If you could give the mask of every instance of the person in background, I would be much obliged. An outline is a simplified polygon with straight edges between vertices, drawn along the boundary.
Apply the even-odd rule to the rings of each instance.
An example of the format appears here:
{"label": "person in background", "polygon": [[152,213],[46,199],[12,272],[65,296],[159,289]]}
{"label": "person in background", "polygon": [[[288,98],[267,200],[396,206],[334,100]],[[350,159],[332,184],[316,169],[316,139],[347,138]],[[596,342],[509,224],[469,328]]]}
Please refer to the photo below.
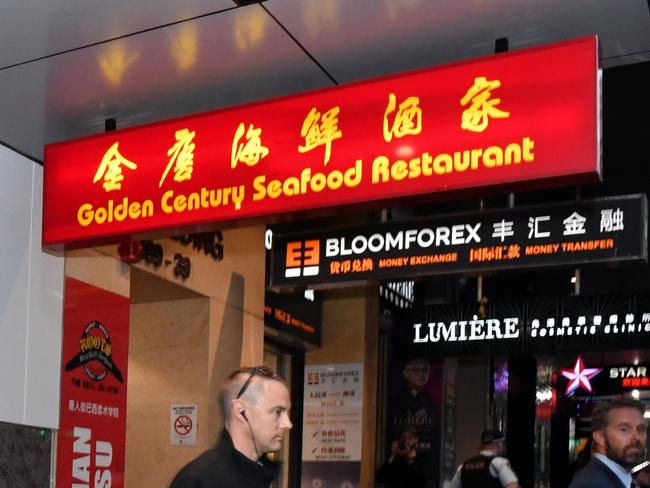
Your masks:
{"label": "person in background", "polygon": [[470,458],[460,465],[451,482],[451,488],[520,488],[517,476],[512,469],[507,458],[503,457],[505,450],[505,436],[499,431],[487,430],[482,433],[480,450],[478,455]]}
{"label": "person in background", "polygon": [[592,458],[586,466],[576,474],[568,488],[628,488],[633,487],[631,469],[636,466],[645,458],[646,450],[646,422],[644,418],[645,409],[641,403],[633,399],[620,397],[608,402],[597,404],[592,413],[592,434],[595,452]]}
{"label": "person in background", "polygon": [[233,371],[223,385],[220,394],[220,400],[225,420],[225,428],[216,446],[208,450],[181,469],[172,482],[171,488],[268,488],[275,477],[279,465],[266,458],[265,453],[280,450],[284,438],[292,426],[289,416],[290,402],[289,392],[285,381],[264,365],[253,368],[246,368]]}
{"label": "person in background", "polygon": [[386,488],[426,488],[426,478],[423,464],[418,457],[417,449],[418,437],[416,430],[412,428],[406,428],[401,434],[398,440],[394,440],[391,445],[391,451],[389,456],[379,469],[376,477],[377,481]]}
{"label": "person in background", "polygon": [[572,474],[571,478],[573,478],[577,472],[586,466],[592,457],[594,449],[593,439],[594,438],[590,437],[583,448],[578,454],[574,462],[571,464],[570,469]]}

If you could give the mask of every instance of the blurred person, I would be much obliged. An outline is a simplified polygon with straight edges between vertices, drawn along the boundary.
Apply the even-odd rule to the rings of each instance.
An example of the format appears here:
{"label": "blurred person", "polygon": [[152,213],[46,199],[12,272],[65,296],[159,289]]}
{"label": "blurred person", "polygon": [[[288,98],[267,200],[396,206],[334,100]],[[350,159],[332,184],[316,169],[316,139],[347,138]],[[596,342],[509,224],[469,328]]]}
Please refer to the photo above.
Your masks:
{"label": "blurred person", "polygon": [[509,460],[502,456],[505,452],[505,437],[502,432],[494,430],[486,430],[482,433],[479,455],[470,458],[460,465],[451,482],[451,488],[520,488],[517,476],[511,468]]}
{"label": "blurred person", "polygon": [[418,458],[417,448],[418,436],[416,430],[412,428],[406,428],[401,434],[398,440],[394,440],[391,444],[391,451],[389,456],[379,469],[376,477],[377,481],[386,488],[425,488],[427,485],[424,465],[421,458]]}
{"label": "blurred person", "polygon": [[280,450],[284,438],[292,426],[289,416],[290,398],[288,389],[284,380],[264,365],[252,368],[242,368],[231,373],[220,390],[220,401],[225,421],[225,427],[217,444],[181,469],[172,482],[171,488],[268,488],[275,477],[279,468],[279,464],[268,459],[264,454]]}
{"label": "blurred person", "polygon": [[577,473],[568,488],[628,488],[633,487],[631,469],[641,463],[646,453],[646,422],[644,418],[645,409],[641,403],[634,399],[621,397],[608,402],[597,404],[592,413],[592,435],[595,451],[593,457],[585,467]]}
{"label": "blurred person", "polygon": [[576,457],[575,461],[571,464],[570,468],[571,474],[572,472],[571,478],[573,478],[578,471],[585,467],[593,456],[595,447],[593,443],[593,439],[591,436],[587,441],[585,445]]}

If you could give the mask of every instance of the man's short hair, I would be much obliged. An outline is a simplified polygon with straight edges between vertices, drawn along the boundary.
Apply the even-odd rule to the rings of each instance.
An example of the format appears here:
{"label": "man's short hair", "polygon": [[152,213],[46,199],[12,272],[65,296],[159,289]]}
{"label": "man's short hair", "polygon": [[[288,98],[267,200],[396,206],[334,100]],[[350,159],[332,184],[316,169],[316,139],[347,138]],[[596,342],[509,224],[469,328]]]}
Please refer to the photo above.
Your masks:
{"label": "man's short hair", "polygon": [[410,365],[415,363],[420,364],[425,364],[425,365],[430,367],[430,361],[428,358],[419,356],[414,356],[416,357],[411,357],[406,359],[404,362],[403,369],[405,369]]}
{"label": "man's short hair", "polygon": [[[225,420],[230,417],[232,406],[232,401],[238,398],[245,398],[250,404],[255,404],[262,393],[263,393],[265,381],[278,381],[286,386],[285,380],[271,369],[265,366],[258,366],[254,367],[246,367],[233,371],[228,377],[221,388],[219,398]],[[255,381],[257,378],[264,381]]]}
{"label": "man's short hair", "polygon": [[625,408],[631,408],[639,411],[642,415],[645,413],[645,409],[642,403],[637,400],[627,397],[618,397],[608,402],[599,403],[593,408],[591,419],[591,427],[593,432],[606,430],[609,424],[609,412],[616,409]]}
{"label": "man's short hair", "polygon": [[482,432],[481,437],[481,444],[490,444],[500,442],[505,442],[505,435],[501,431],[495,430],[486,430]]}
{"label": "man's short hair", "polygon": [[416,429],[412,427],[409,426],[402,429],[401,429],[400,433],[400,437],[407,434],[415,438],[419,438],[419,436]]}

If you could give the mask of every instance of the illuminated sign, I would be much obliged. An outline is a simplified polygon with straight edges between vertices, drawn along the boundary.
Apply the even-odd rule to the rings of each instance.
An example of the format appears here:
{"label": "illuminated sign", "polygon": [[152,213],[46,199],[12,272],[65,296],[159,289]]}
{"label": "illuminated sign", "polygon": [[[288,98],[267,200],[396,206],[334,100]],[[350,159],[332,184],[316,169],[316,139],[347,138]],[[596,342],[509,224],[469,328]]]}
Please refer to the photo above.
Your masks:
{"label": "illuminated sign", "polygon": [[609,378],[619,382],[620,387],[627,388],[650,388],[650,379],[648,376],[648,370],[647,366],[622,366],[618,367],[613,367],[609,369]]}
{"label": "illuminated sign", "polygon": [[45,146],[45,162],[43,243],[47,245],[113,238],[163,229],[177,229],[226,220],[477,187],[559,179],[596,179],[600,171],[598,50],[595,36],[423,70],[158,123]]}
{"label": "illuminated sign", "polygon": [[[591,375],[587,378],[590,388],[583,384],[579,387],[574,387],[575,380],[569,380],[566,386],[567,390],[567,395],[583,396],[590,396],[591,394],[604,395],[615,395],[620,394],[627,389],[646,389],[650,388],[650,377],[648,377],[648,365],[613,365],[609,364],[605,365],[600,364],[604,373]],[[570,368],[560,370],[562,377],[567,377],[564,372],[571,373],[575,373],[576,365]],[[588,374],[588,368],[584,368],[584,362],[580,368],[583,375]],[[564,383],[557,383],[556,388],[564,388]],[[569,391],[571,385],[573,388]]]}
{"label": "illuminated sign", "polygon": [[590,382],[590,379],[599,374],[602,370],[602,368],[587,368],[584,366],[584,362],[581,356],[578,356],[575,364],[572,369],[563,369],[560,371],[562,376],[563,376],[569,380],[566,388],[565,395],[569,395],[580,387],[591,393],[592,391],[592,386]]}
{"label": "illuminated sign", "polygon": [[267,334],[281,341],[293,346],[299,345],[303,346],[310,345],[320,346],[322,316],[320,299],[306,299],[303,294],[279,294],[271,292],[265,292],[264,321]]}
{"label": "illuminated sign", "polygon": [[[395,322],[401,326],[395,328],[395,340],[412,353],[430,352],[437,354],[480,353],[507,353],[519,350],[534,353],[546,353],[550,351],[575,351],[650,348],[650,295],[642,294],[628,295],[596,296],[580,296],[554,299],[544,298],[508,302],[466,303],[420,307],[396,311]],[[645,367],[612,367],[604,378],[617,380],[619,385],[624,387],[643,386],[646,371]],[[575,364],[569,371],[573,374],[577,372]]]}
{"label": "illuminated sign", "polygon": [[555,265],[574,265],[582,263],[646,259],[647,200],[644,194],[568,203],[506,209],[334,229],[321,229],[304,232],[273,232],[271,255],[271,284],[275,286],[292,285],[306,285],[374,279],[392,280],[430,274]]}
{"label": "illuminated sign", "polygon": [[413,324],[414,334],[413,343],[434,342],[442,341],[447,342],[503,339],[515,339],[519,337],[518,318],[504,318],[503,323],[498,319],[490,319],[486,320],[480,319],[476,315],[470,320],[451,321],[447,324],[441,321],[428,323],[424,326],[420,323]]}
{"label": "illuminated sign", "polygon": [[610,368],[609,373],[609,377],[613,379],[620,378],[630,378],[647,377],[647,368],[644,366],[633,366],[631,367],[618,367]]}

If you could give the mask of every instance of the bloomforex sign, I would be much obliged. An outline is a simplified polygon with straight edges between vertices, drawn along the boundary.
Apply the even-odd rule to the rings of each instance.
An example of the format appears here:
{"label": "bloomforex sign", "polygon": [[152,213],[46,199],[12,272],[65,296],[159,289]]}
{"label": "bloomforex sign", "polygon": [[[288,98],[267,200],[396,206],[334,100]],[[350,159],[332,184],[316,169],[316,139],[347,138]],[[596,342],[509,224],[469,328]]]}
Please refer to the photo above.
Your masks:
{"label": "bloomforex sign", "polygon": [[[532,181],[596,179],[600,173],[598,52],[596,37],[587,38],[483,58],[477,60],[336,87],[269,101],[48,145],[45,150],[44,217],[43,242],[48,245],[119,237],[162,229],[177,229],[225,220],[404,197],[427,193]],[[470,237],[471,229],[465,229],[463,237]],[[302,262],[297,269],[314,265]],[[308,254],[297,256],[308,261]]]}
{"label": "bloomforex sign", "polygon": [[525,207],[430,218],[425,220],[403,221],[356,227],[298,233],[278,233],[273,238],[271,281],[273,285],[302,285],[375,279],[407,279],[413,276],[443,273],[555,265],[575,265],[580,263],[646,259],[647,201],[645,195],[631,195],[562,204]]}

